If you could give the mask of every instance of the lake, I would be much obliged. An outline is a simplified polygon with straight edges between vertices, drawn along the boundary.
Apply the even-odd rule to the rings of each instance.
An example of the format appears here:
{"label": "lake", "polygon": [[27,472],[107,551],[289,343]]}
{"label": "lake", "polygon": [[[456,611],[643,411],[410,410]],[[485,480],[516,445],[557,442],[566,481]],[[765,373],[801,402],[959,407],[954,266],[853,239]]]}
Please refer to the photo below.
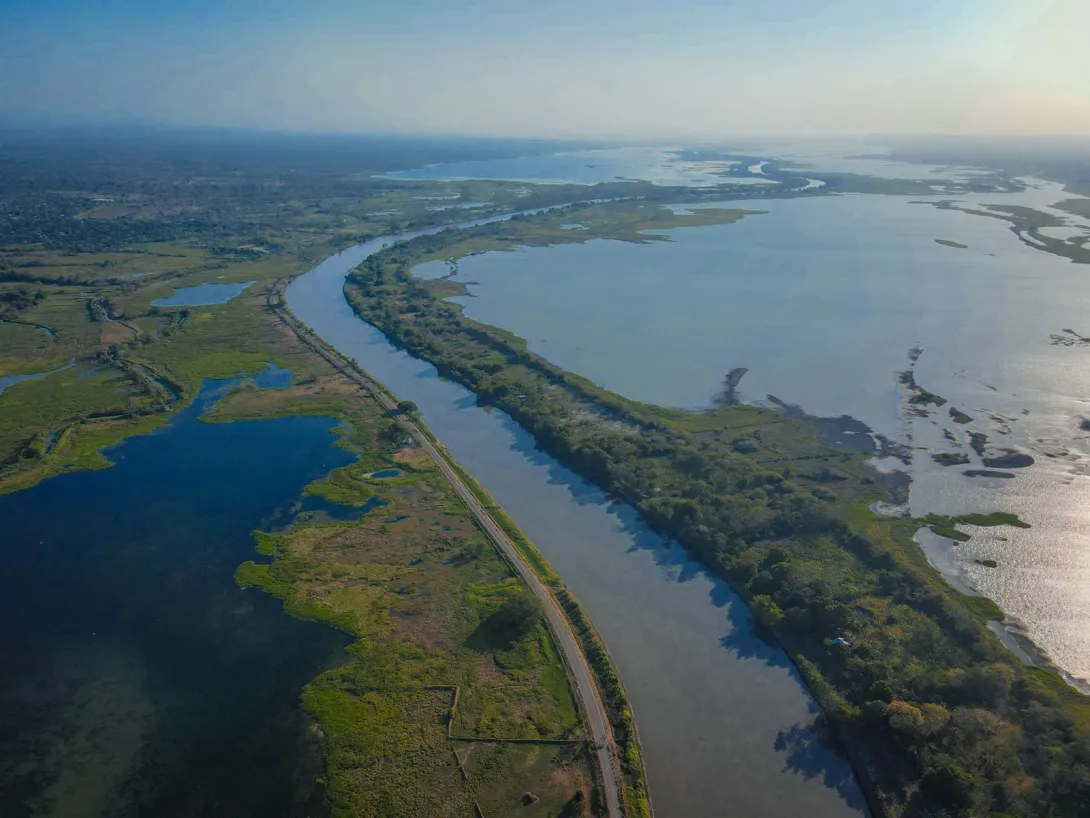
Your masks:
{"label": "lake", "polygon": [[538,450],[529,435],[506,414],[478,407],[474,396],[459,385],[439,378],[434,368],[393,347],[378,330],[357,319],[343,295],[346,272],[396,237],[383,237],[334,255],[291,283],[286,294],[292,313],[402,398],[415,401],[429,427],[536,544],[584,606],[607,645],[629,693],[641,739],[656,816],[662,818],[729,813],[753,818],[807,815],[813,818],[857,818],[867,813],[848,763],[819,741],[808,727],[818,711],[786,655],[755,638],[748,611],[726,584],[709,576],[678,547],[647,531],[630,507],[611,503],[601,492]]}
{"label": "lake", "polygon": [[493,160],[478,160],[434,165],[423,168],[383,174],[383,178],[406,180],[438,180],[495,179],[551,184],[567,183],[592,184],[629,179],[640,179],[663,185],[710,186],[721,184],[770,185],[776,183],[760,177],[724,176],[737,162],[725,160],[696,161],[682,158],[672,149],[638,147],[583,151]]}
{"label": "lake", "polygon": [[322,763],[298,706],[301,687],[340,658],[348,639],[334,629],[285,616],[278,600],[233,585],[234,568],[254,555],[251,533],[295,503],[306,483],[351,460],[330,432],[335,422],[327,418],[292,418],[256,422],[202,423],[197,417],[225,386],[209,384],[196,402],[155,433],[130,439],[108,452],[117,465],[104,471],[63,474],[22,492],[1,497],[0,654],[0,813],[8,818],[110,815],[201,816],[317,816],[325,810],[316,782]]}
{"label": "lake", "polygon": [[189,287],[178,288],[173,291],[172,295],[154,300],[151,306],[160,307],[201,306],[225,303],[241,293],[254,282],[250,281],[239,283],[217,283],[211,282]]}
{"label": "lake", "polygon": [[[1090,521],[1081,511],[1090,501],[1090,433],[1081,425],[1090,412],[1090,336],[1090,269],[1028,246],[1013,235],[1007,222],[934,207],[939,202],[871,194],[799,199],[746,199],[745,208],[768,211],[732,225],[670,230],[670,241],[643,245],[607,241],[490,253],[461,259],[456,278],[469,284],[470,297],[457,299],[470,317],[524,336],[533,351],[616,392],[649,403],[694,408],[707,406],[732,367],[749,368],[738,389],[743,399],[760,404],[772,395],[818,416],[850,415],[913,451],[911,507],[915,513],[1013,510],[1033,528],[977,530],[968,545],[927,542],[929,555],[956,582],[989,595],[1075,680],[1090,681]],[[1008,470],[1014,479],[967,477],[961,472],[985,466],[967,443],[970,430],[988,435],[992,457],[1012,448],[1036,459],[1033,468]],[[1034,180],[1024,193],[959,196],[967,204],[1023,204],[1057,214],[1049,205],[1069,195],[1053,184]],[[917,383],[951,402],[921,418],[911,412],[897,374],[910,368],[909,349],[924,350],[914,369]],[[941,451],[965,452],[971,464],[963,468],[938,466],[929,455]],[[436,262],[415,268],[418,276],[446,275],[449,266]],[[970,415],[971,424],[953,424],[950,405]],[[1086,229],[1085,221],[1067,217],[1073,228]],[[937,238],[965,245],[965,249],[938,244]],[[998,568],[982,566],[977,560],[996,560]]]}

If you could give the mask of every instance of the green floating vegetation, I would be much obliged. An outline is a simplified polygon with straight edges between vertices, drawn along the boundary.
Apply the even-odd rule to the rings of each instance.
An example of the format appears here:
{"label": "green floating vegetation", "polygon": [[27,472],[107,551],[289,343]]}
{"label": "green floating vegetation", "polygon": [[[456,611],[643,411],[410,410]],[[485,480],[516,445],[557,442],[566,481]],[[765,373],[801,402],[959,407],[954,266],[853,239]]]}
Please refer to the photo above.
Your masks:
{"label": "green floating vegetation", "polygon": [[935,243],[948,247],[959,249],[968,249],[968,245],[963,244],[956,241],[944,239],[935,239]]}
{"label": "green floating vegetation", "polygon": [[949,466],[964,465],[970,462],[968,456],[962,452],[933,452],[931,455],[932,460],[942,466]]}
{"label": "green floating vegetation", "polygon": [[276,556],[284,543],[284,537],[280,534],[262,531],[253,531],[252,535],[255,541],[255,549],[256,553],[262,556]]}
{"label": "green floating vegetation", "polygon": [[923,518],[923,524],[936,534],[960,542],[965,542],[971,539],[971,535],[954,527],[959,524],[981,527],[993,527],[1007,525],[1028,530],[1031,526],[1020,519],[1017,514],[1002,512],[994,512],[986,514],[977,513],[955,516],[949,516],[934,514],[930,514]]}
{"label": "green floating vegetation", "polygon": [[330,503],[356,508],[364,506],[375,495],[369,478],[370,472],[362,465],[357,463],[335,469],[324,477],[308,485],[303,494],[320,497]]}
{"label": "green floating vegetation", "polygon": [[991,527],[1007,525],[1028,530],[1032,525],[1021,520],[1017,514],[1004,512],[994,512],[986,514],[976,513],[958,516],[956,520],[964,524],[982,527]]}
{"label": "green floating vegetation", "polygon": [[949,413],[954,422],[960,424],[967,424],[972,422],[973,418],[969,415],[953,407],[949,407]]}

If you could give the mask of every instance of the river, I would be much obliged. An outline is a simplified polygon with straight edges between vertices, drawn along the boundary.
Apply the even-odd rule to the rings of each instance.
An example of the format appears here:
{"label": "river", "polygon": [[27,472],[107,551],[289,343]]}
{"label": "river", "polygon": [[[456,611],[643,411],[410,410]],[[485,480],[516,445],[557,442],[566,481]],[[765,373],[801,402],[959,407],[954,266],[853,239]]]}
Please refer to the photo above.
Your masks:
{"label": "river", "polygon": [[847,762],[821,743],[808,728],[818,709],[785,655],[754,637],[748,611],[726,584],[709,576],[677,546],[646,530],[630,507],[609,502],[601,492],[537,449],[529,435],[506,414],[478,407],[474,396],[458,384],[439,378],[435,368],[393,347],[378,330],[355,317],[342,292],[346,274],[369,255],[405,235],[377,239],[334,255],[294,281],[286,291],[290,310],[341,353],[353,359],[402,398],[414,400],[432,430],[462,464],[491,492],[544,554],[585,607],[606,642],[629,692],[641,737],[655,812],[659,818],[698,815],[734,815],[756,818],[803,814],[816,818],[866,815],[864,802]]}

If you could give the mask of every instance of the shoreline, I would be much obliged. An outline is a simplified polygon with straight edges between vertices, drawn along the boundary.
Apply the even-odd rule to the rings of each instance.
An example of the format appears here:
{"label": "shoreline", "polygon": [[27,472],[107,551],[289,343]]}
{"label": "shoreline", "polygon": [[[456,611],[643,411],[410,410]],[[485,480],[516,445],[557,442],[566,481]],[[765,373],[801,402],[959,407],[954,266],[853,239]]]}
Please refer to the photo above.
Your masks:
{"label": "shoreline", "polygon": [[[347,298],[358,318],[373,324],[395,346],[437,366],[441,375],[459,382],[473,392],[481,404],[494,404],[512,416],[525,429],[531,430],[537,446],[620,500],[635,504],[650,527],[686,543],[688,554],[708,566],[699,549],[695,551],[685,534],[679,533],[671,522],[648,518],[647,501],[620,486],[614,486],[607,466],[603,476],[590,468],[579,448],[563,442],[561,430],[542,427],[542,410],[518,400],[529,396],[501,389],[495,382],[505,371],[502,364],[495,370],[488,390],[483,390],[479,374],[474,368],[476,352],[474,346],[497,353],[531,370],[532,376],[561,390],[552,395],[552,412],[562,411],[565,399],[580,408],[577,413],[603,434],[624,435],[626,430],[651,432],[657,422],[650,419],[657,416],[670,425],[694,429],[703,428],[699,419],[714,416],[716,412],[689,413],[641,404],[595,386],[586,379],[556,366],[526,349],[526,344],[512,334],[466,319],[455,305],[447,305],[440,313],[441,321],[428,323],[418,328],[411,309],[407,314],[397,307],[402,291],[399,284],[385,284],[380,294],[390,296],[388,303],[378,292],[384,273],[385,259],[372,260],[360,266],[345,286]],[[870,547],[890,548],[906,576],[938,591],[930,576],[941,580],[942,596],[950,598],[951,612],[942,616],[957,616],[953,610],[963,608],[979,622],[978,639],[994,640],[994,647],[1015,663],[1019,661],[984,623],[999,608],[988,598],[961,595],[928,561],[919,545],[911,539],[911,527],[923,525],[923,521],[909,520],[899,525],[873,517],[854,517],[852,527],[872,541]],[[786,634],[778,633],[777,641],[785,647],[806,680],[812,694],[823,702],[825,711],[835,725],[841,721],[838,712],[846,706],[834,689],[827,687],[816,667],[805,658],[807,649]],[[398,262],[403,270],[415,263],[412,244],[401,244]],[[448,335],[465,339],[457,357],[451,357],[443,345]],[[879,808],[873,798],[887,789],[867,789],[876,814],[899,814],[899,807]],[[726,571],[732,587],[750,602],[751,611],[759,599],[736,584],[736,578]],[[427,282],[416,282],[415,298],[427,296]],[[856,759],[853,763],[864,779],[872,779],[863,771],[871,765]],[[539,388],[524,379],[517,391],[527,393]],[[374,306],[382,303],[383,314],[376,323]],[[430,296],[443,306],[442,292]],[[428,252],[436,253],[436,241],[428,243]],[[465,245],[468,237],[460,236],[454,242]],[[1068,690],[1072,689],[1056,674],[1052,674]],[[710,565],[720,577],[723,570]],[[771,621],[778,624],[781,611]],[[760,414],[760,408],[750,412]]]}
{"label": "shoreline", "polygon": [[[581,614],[581,609],[548,564],[532,544],[493,500],[494,512],[480,502],[489,497],[419,420],[403,415],[398,421],[433,460],[505,560],[543,603],[550,629],[553,633],[598,751],[598,762],[595,766],[603,782],[608,817],[621,818],[623,803],[629,801],[618,787],[620,762],[600,683],[588,682],[588,674],[594,673],[586,648],[587,643],[577,637],[577,628],[557,596],[564,593]],[[397,409],[396,399],[391,391],[364,371],[356,362],[346,360],[292,314],[283,296],[288,280],[280,279],[269,289],[268,302],[269,309],[309,347],[345,376],[359,384],[390,413]],[[629,805],[633,816],[654,816],[649,799],[643,809],[639,803]],[[507,526],[497,522],[497,513],[514,528],[511,534],[525,545],[521,548],[508,538]],[[635,779],[642,785],[636,792],[646,792],[642,763]],[[616,675],[607,655],[606,668]]]}

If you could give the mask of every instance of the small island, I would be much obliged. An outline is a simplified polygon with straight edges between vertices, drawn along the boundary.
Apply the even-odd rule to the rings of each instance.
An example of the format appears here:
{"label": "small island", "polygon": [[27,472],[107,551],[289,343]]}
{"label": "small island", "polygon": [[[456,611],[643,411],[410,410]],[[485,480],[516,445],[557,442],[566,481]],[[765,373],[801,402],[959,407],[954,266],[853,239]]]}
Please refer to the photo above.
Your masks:
{"label": "small island", "polygon": [[959,249],[968,249],[968,245],[963,244],[952,240],[944,239],[935,239],[935,243],[948,247]]}

